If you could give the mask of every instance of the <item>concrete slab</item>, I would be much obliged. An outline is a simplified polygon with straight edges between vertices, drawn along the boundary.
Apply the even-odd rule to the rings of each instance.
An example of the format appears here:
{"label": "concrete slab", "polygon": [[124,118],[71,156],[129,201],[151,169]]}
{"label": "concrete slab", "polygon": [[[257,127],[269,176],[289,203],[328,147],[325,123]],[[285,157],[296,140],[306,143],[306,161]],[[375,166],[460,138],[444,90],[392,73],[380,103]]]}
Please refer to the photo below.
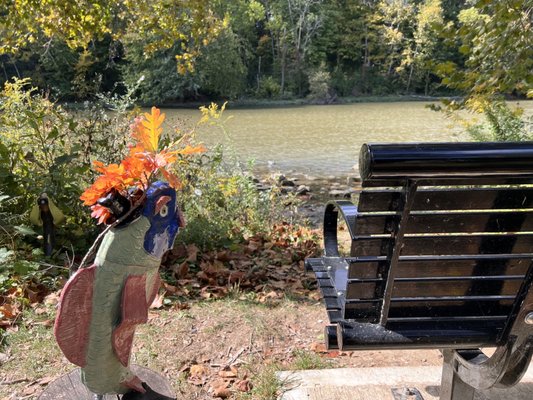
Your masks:
{"label": "concrete slab", "polygon": [[[349,368],[280,372],[279,377],[287,390],[279,400],[393,400],[391,388],[416,388],[425,400],[438,400],[442,368],[427,366],[425,367],[356,368]],[[475,400],[533,400],[533,366],[528,371],[520,383],[511,389],[493,389],[486,391],[482,391],[476,395]],[[405,399],[417,400],[415,396],[406,396]]]}

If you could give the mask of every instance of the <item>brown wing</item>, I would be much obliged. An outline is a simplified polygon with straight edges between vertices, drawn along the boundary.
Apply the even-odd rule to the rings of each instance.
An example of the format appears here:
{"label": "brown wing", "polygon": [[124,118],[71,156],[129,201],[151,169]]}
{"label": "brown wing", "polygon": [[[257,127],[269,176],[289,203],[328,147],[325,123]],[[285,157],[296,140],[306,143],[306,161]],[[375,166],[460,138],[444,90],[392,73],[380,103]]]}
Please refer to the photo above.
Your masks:
{"label": "brown wing", "polygon": [[93,287],[96,270],[96,265],[91,267],[80,269],[69,279],[62,292],[60,299],[58,313],[55,321],[54,332],[58,345],[68,360],[77,366],[84,367],[86,363],[86,356],[88,344],[89,332],[92,310]]}
{"label": "brown wing", "polygon": [[121,309],[121,322],[113,331],[112,338],[113,348],[116,355],[122,365],[127,366],[129,361],[136,325],[147,322],[149,306],[146,299],[146,275],[131,275],[126,280],[122,294]]}

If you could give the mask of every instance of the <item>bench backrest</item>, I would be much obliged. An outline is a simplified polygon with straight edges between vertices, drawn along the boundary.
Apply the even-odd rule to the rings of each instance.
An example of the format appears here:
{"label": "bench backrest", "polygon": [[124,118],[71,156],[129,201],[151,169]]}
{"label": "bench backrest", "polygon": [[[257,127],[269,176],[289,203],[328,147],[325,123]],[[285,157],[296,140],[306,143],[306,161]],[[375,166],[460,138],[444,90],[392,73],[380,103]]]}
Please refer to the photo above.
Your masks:
{"label": "bench backrest", "polygon": [[361,150],[360,169],[363,189],[360,195],[356,213],[348,216],[352,241],[342,313],[342,320],[378,323],[390,330],[399,332],[413,330],[463,332],[467,336],[479,331],[487,332],[490,342],[496,343],[507,334],[516,316],[517,304],[530,287],[533,272],[533,143],[454,143],[419,145],[365,145]]}

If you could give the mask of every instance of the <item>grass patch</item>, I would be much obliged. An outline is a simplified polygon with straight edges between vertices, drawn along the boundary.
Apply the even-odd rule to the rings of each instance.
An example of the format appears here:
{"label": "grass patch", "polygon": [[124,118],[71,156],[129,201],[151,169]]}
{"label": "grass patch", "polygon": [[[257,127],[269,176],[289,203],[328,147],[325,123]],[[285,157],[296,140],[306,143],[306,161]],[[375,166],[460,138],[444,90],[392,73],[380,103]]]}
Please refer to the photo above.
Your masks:
{"label": "grass patch", "polygon": [[267,366],[256,374],[253,379],[253,387],[251,391],[247,393],[242,393],[237,396],[237,400],[277,400],[284,390],[285,383],[279,378],[277,374],[281,369],[278,364],[272,364]]}
{"label": "grass patch", "polygon": [[319,354],[306,350],[298,349],[293,352],[294,358],[290,366],[290,370],[300,370],[321,369],[330,368],[333,364],[327,360],[322,359]]}

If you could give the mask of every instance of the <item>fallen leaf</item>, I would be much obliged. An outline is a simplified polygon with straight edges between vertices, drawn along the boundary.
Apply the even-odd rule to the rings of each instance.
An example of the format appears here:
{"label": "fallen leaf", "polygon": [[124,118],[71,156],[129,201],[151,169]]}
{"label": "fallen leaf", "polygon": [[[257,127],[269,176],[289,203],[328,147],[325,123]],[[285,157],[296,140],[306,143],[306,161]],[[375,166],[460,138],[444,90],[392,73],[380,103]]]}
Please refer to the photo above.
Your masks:
{"label": "fallen leaf", "polygon": [[327,353],[327,350],[325,344],[321,342],[313,342],[310,346],[311,351],[313,351],[317,353]]}
{"label": "fallen leaf", "polygon": [[186,261],[192,262],[196,262],[197,260],[198,251],[199,251],[196,245],[194,244],[189,244],[191,245],[187,245],[186,250],[187,248],[187,253],[188,257],[187,257]]}
{"label": "fallen leaf", "polygon": [[164,297],[164,295],[158,293],[155,297],[154,300],[150,306],[151,309],[159,309],[163,307]]}
{"label": "fallen leaf", "polygon": [[189,371],[190,377],[194,377],[192,378],[204,376],[209,372],[209,368],[203,365],[196,364],[191,366]]}
{"label": "fallen leaf", "polygon": [[236,389],[242,392],[247,392],[251,390],[252,390],[253,386],[251,382],[248,380],[240,380],[235,383],[234,386]]}
{"label": "fallen leaf", "polygon": [[213,392],[213,396],[216,397],[225,399],[231,396],[231,392],[228,388],[224,386],[219,386],[221,387],[214,388]]}
{"label": "fallen leaf", "polygon": [[236,378],[237,376],[233,371],[229,370],[221,370],[223,371],[219,371],[218,375],[223,378]]}

